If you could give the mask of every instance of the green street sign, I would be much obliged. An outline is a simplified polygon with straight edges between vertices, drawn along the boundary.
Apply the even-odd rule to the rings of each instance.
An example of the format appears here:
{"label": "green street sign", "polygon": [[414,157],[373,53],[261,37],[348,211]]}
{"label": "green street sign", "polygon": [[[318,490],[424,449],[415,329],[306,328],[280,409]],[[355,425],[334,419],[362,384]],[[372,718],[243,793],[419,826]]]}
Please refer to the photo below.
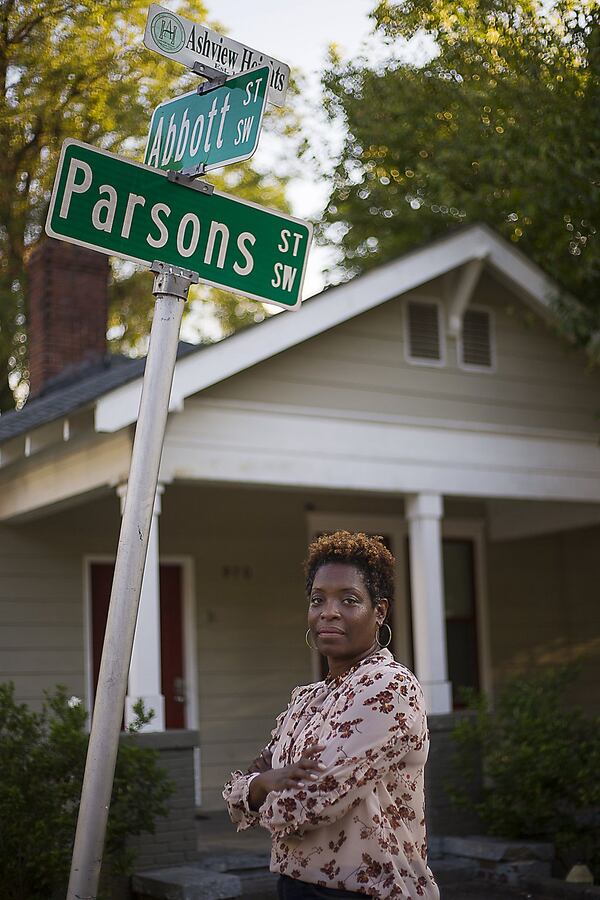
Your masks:
{"label": "green street sign", "polygon": [[133,261],[148,266],[156,260],[197,272],[202,282],[289,309],[299,306],[313,226],[300,220],[217,191],[207,194],[204,183],[195,187],[172,182],[163,172],[71,139],[63,143],[46,224],[46,232],[49,236]]}
{"label": "green street sign", "polygon": [[266,100],[270,71],[267,65],[230,79],[222,86],[202,94],[193,91],[157,106],[152,117],[144,160],[146,164],[160,169],[206,171],[231,163],[247,159],[252,155],[257,147]]}

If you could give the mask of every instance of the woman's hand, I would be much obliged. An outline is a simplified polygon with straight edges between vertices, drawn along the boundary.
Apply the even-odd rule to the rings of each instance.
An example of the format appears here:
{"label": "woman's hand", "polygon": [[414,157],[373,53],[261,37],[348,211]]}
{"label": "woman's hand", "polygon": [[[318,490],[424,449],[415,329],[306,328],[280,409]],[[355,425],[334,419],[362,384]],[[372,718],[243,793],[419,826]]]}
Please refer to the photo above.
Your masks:
{"label": "woman's hand", "polygon": [[258,810],[270,792],[301,787],[305,781],[315,781],[318,777],[318,773],[326,768],[315,757],[324,749],[324,745],[315,744],[308,747],[300,759],[296,763],[277,769],[270,769],[261,773],[251,781],[249,791],[249,805],[252,810]]}
{"label": "woman's hand", "polygon": [[264,749],[258,757],[254,759],[247,770],[247,774],[258,772],[261,773],[271,770],[272,752]]}

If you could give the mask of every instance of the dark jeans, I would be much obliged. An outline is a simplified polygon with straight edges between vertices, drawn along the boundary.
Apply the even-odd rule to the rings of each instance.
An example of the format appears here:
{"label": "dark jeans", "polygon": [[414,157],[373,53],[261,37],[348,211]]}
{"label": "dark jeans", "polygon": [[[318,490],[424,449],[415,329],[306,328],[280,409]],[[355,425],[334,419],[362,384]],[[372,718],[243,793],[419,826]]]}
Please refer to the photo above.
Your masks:
{"label": "dark jeans", "polygon": [[335,900],[365,900],[369,900],[368,896],[362,893],[323,887],[296,879],[293,879],[285,875],[280,875],[278,882],[278,894],[279,900]]}

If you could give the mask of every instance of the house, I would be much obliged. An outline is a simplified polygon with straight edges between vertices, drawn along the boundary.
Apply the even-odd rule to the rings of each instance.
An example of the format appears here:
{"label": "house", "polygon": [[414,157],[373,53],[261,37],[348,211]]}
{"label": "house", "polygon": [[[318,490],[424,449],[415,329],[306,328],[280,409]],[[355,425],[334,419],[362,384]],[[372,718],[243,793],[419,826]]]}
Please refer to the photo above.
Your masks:
{"label": "house", "polygon": [[[600,522],[599,374],[555,333],[551,299],[558,289],[539,268],[488,228],[477,225],[453,233],[307,301],[297,313],[283,313],[214,345],[182,346],[176,368],[131,671],[127,712],[138,695],[158,712],[147,741],[194,761],[196,800],[206,812],[221,808],[221,786],[231,769],[246,765],[266,738],[293,685],[319,678],[320,662],[304,643],[306,612],[301,564],[310,536],[343,527],[384,535],[398,560],[392,647],[397,657],[415,670],[425,690],[432,728],[430,824],[434,831],[461,828],[441,794],[447,744],[463,685],[493,693],[512,672],[572,659],[582,663],[575,698],[588,712],[600,712],[600,633],[597,596]],[[35,250],[31,264],[32,397],[23,409],[0,417],[0,679],[14,679],[20,700],[39,705],[44,690],[60,682],[91,706],[141,388],[143,361],[105,358],[106,262],[94,253],[50,242]]]}

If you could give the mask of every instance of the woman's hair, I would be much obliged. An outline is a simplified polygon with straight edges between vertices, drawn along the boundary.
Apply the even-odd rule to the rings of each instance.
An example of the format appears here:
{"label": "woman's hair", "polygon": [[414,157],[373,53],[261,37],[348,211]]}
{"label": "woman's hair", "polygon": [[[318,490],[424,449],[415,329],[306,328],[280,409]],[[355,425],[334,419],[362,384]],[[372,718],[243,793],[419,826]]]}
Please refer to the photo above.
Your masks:
{"label": "woman's hair", "polygon": [[319,568],[326,563],[341,563],[355,566],[361,572],[371,600],[374,606],[382,599],[387,599],[391,605],[394,598],[394,557],[385,544],[381,536],[339,531],[333,533],[326,533],[318,537],[309,545],[307,557],[303,564],[306,580],[306,595],[310,597],[315,576]]}

